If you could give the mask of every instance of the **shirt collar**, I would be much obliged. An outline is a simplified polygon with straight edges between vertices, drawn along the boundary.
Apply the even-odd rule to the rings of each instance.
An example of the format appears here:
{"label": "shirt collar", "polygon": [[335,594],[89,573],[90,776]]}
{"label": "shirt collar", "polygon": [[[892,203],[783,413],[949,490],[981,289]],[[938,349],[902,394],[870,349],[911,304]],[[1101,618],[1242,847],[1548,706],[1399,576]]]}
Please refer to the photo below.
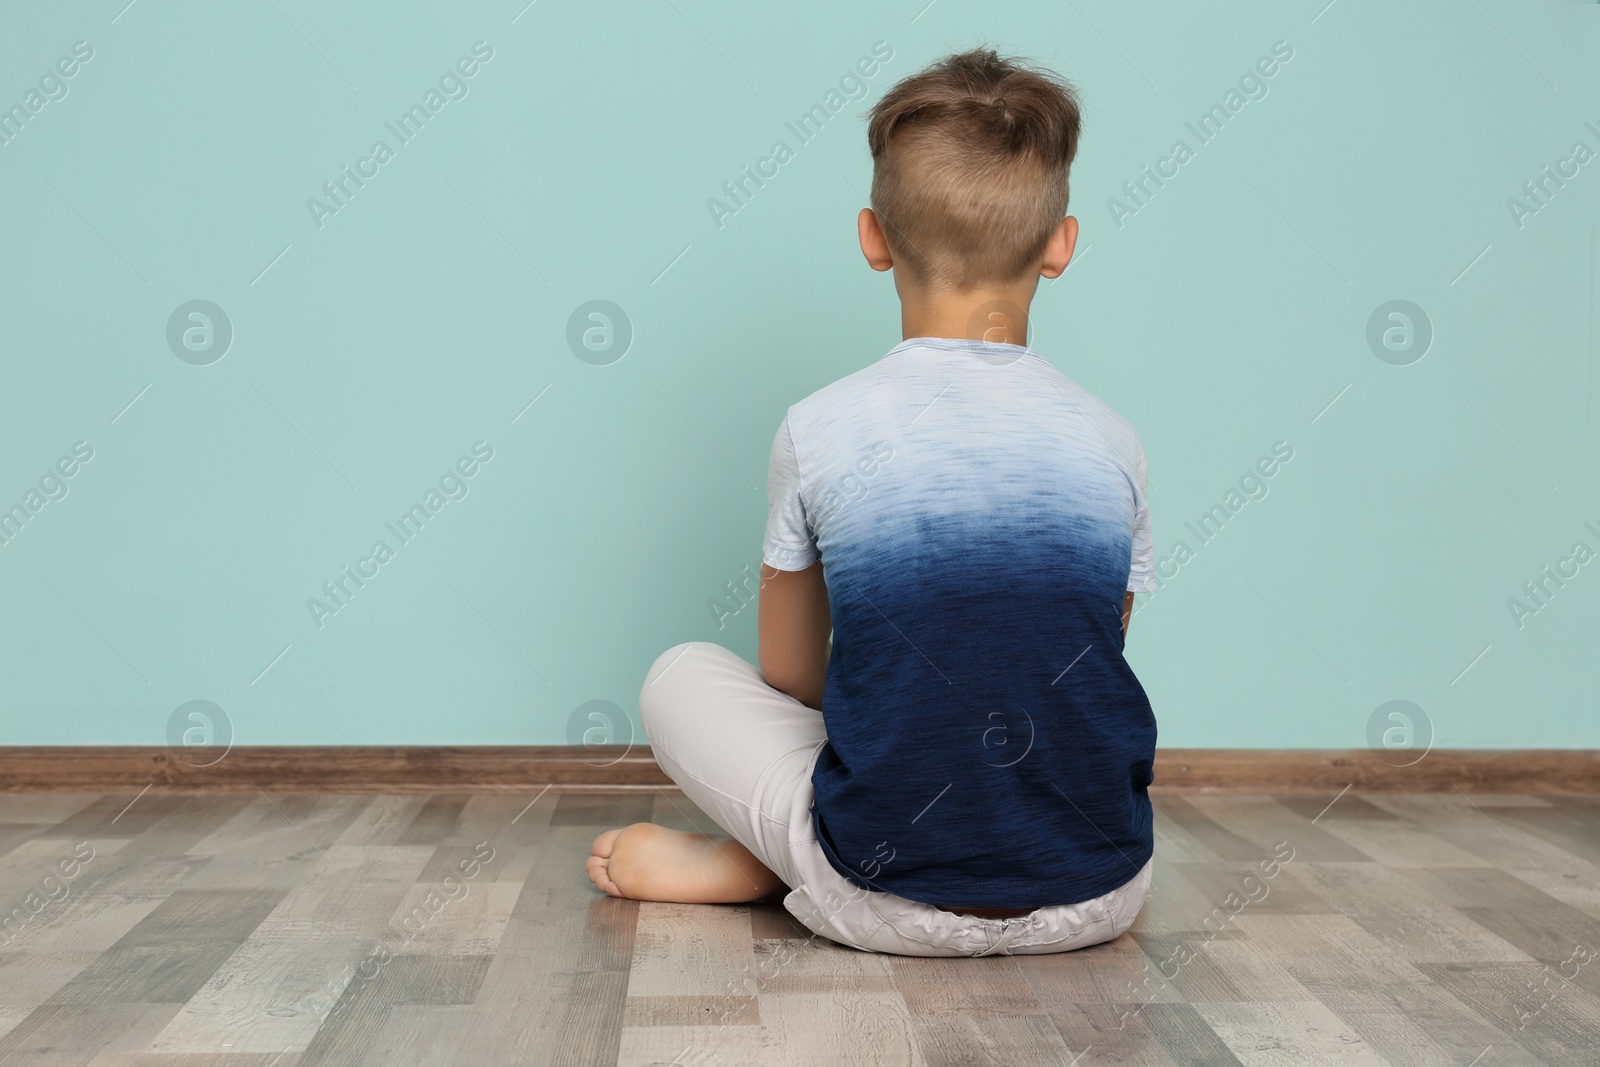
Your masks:
{"label": "shirt collar", "polygon": [[919,348],[969,353],[983,357],[986,361],[998,364],[1006,364],[1025,357],[1047,362],[1040,354],[1028,347],[1002,342],[992,342],[979,339],[971,339],[932,337],[914,337],[905,339],[886,355],[894,355],[904,351]]}

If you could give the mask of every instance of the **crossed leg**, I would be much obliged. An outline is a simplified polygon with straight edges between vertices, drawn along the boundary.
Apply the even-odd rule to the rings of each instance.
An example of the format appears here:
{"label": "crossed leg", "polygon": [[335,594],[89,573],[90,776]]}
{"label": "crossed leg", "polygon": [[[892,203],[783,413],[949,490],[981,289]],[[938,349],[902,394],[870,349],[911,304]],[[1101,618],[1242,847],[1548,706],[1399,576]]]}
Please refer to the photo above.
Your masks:
{"label": "crossed leg", "polygon": [[684,832],[650,823],[636,823],[624,828],[606,831],[595,839],[586,867],[589,877],[600,890],[612,896],[641,900],[689,903],[739,903],[760,899],[782,888],[784,883],[744,846],[731,838]]}
{"label": "crossed leg", "polygon": [[718,824],[702,828],[714,833],[689,833],[643,822],[601,833],[595,840],[585,869],[600,891],[625,898],[690,903],[735,903],[761,899],[785,889],[790,811],[798,785],[806,783],[810,759],[825,738],[821,713],[766,685],[757,668],[721,645],[695,641],[666,651],[650,670],[639,696],[640,715],[659,763],[688,798]]}

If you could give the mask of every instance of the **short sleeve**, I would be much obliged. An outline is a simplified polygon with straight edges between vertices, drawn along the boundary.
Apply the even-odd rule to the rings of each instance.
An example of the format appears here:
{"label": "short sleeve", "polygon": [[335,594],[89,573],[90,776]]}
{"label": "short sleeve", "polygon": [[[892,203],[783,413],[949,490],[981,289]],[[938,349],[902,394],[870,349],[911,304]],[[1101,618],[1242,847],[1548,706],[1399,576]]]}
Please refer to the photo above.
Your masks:
{"label": "short sleeve", "polygon": [[1147,461],[1141,445],[1139,447],[1136,469],[1138,491],[1133,529],[1131,566],[1127,589],[1131,592],[1150,592],[1158,588],[1155,579],[1153,541],[1147,501]]}
{"label": "short sleeve", "polygon": [[801,475],[787,415],[780,425],[772,445],[768,481],[768,515],[762,555],[763,562],[777,570],[790,571],[804,570],[819,559],[814,533],[808,521],[801,495]]}

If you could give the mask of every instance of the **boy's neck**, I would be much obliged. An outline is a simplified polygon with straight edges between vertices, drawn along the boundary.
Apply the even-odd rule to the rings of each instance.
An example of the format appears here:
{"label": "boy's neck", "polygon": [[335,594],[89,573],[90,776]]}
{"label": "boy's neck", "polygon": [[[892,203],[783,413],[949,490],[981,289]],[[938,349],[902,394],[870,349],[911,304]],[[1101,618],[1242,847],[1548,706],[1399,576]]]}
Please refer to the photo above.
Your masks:
{"label": "boy's neck", "polygon": [[902,338],[929,337],[978,340],[1026,346],[1028,334],[1028,311],[1039,279],[1035,276],[1026,281],[1009,287],[960,291],[934,290],[898,285],[902,306]]}

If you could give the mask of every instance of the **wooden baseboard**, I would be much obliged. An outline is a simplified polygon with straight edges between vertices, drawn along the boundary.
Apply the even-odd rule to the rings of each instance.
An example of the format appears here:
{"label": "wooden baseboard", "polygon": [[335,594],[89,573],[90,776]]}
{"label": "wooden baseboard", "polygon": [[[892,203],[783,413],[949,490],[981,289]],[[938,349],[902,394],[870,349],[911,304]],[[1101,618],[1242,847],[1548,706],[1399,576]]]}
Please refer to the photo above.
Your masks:
{"label": "wooden baseboard", "polygon": [[[563,792],[674,789],[646,747],[591,749],[561,746],[474,746],[452,747],[355,746],[267,746],[235,748],[207,766],[190,765],[201,760],[192,749],[180,757],[166,747],[97,746],[0,747],[0,792],[103,792],[136,790],[227,792],[353,792],[536,791],[548,785]],[[1329,792],[1349,787],[1373,792],[1600,792],[1600,750],[1435,750],[1407,767],[1369,750],[1158,749],[1153,792]]]}
{"label": "wooden baseboard", "polygon": [[1339,791],[1347,786],[1370,792],[1436,792],[1455,791],[1494,793],[1600,792],[1600,751],[1579,749],[1433,750],[1408,765],[1398,765],[1400,756],[1368,750],[1158,749],[1152,792],[1241,791],[1302,792]]}
{"label": "wooden baseboard", "polygon": [[238,746],[213,762],[209,751],[192,749],[179,754],[166,747],[0,747],[0,791],[80,791],[142,789],[223,792],[349,792],[536,791],[548,785],[566,791],[672,788],[647,747],[489,746]]}

